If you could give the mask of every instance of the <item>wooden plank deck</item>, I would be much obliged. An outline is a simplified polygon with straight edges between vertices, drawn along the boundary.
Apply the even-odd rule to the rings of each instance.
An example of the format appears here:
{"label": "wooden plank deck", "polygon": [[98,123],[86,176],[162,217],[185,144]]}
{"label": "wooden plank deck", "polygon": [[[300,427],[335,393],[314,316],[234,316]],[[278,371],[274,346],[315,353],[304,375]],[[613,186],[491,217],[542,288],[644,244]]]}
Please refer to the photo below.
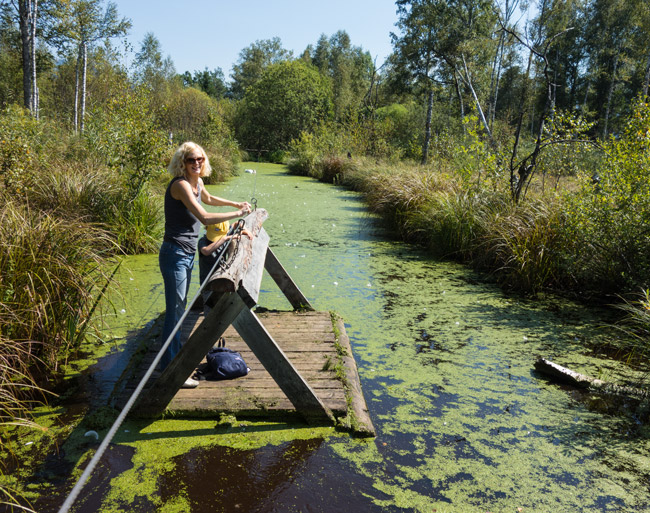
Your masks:
{"label": "wooden plank deck", "polygon": [[[373,436],[374,430],[367,411],[351,349],[342,321],[333,321],[329,312],[282,312],[270,311],[255,313],[290,361],[320,399],[344,425],[359,434]],[[244,417],[281,418],[290,418],[298,415],[293,405],[249,348],[235,329],[231,325],[224,334],[226,346],[241,353],[250,370],[249,375],[232,380],[201,380],[198,388],[178,390],[166,410],[178,416],[197,417],[216,417],[223,413]],[[150,344],[148,351],[130,374],[125,386],[115,396],[114,405],[119,408],[125,404],[157,353],[162,342],[159,336],[155,344]],[[193,311],[187,316],[183,328],[182,337],[185,341],[203,319],[202,311]],[[143,395],[156,392],[148,384],[143,391]],[[154,383],[159,374],[155,371],[149,383]]]}
{"label": "wooden plank deck", "polygon": [[[269,312],[257,314],[265,327],[292,363],[322,401],[337,415],[345,415],[347,407],[343,384],[336,376],[335,367],[338,357],[330,314],[326,312],[295,313],[291,312]],[[183,414],[193,414],[218,411],[250,416],[255,415],[267,416],[272,413],[282,414],[295,413],[295,408],[232,326],[224,332],[227,347],[239,352],[251,370],[247,376],[231,380],[216,381],[202,380],[196,389],[180,389],[170,403],[169,410]],[[202,321],[202,315],[195,315],[184,327],[184,338]]]}

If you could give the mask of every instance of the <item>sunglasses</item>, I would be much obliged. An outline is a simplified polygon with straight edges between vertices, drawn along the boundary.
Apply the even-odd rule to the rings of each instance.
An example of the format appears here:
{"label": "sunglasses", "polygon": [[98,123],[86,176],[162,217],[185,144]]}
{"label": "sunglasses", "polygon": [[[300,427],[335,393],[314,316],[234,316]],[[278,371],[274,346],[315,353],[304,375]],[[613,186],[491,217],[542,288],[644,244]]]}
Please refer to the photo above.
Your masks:
{"label": "sunglasses", "polygon": [[205,159],[202,157],[195,158],[191,157],[189,158],[185,158],[185,162],[187,163],[194,164],[196,163],[201,164],[203,163]]}

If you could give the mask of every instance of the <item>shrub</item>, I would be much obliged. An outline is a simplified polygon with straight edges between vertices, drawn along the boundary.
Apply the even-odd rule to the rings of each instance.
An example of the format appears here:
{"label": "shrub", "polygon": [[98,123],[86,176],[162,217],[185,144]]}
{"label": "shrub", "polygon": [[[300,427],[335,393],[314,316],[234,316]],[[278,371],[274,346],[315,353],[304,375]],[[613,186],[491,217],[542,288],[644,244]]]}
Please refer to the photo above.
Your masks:
{"label": "shrub", "polygon": [[272,163],[283,164],[287,162],[288,152],[281,150],[276,150],[270,152],[268,156],[268,161]]}
{"label": "shrub", "polygon": [[321,156],[319,149],[316,146],[316,138],[313,134],[305,132],[301,132],[300,136],[296,139],[292,140],[289,150],[291,155],[287,163],[288,168],[291,173],[304,176],[315,176],[317,173],[317,163]]}
{"label": "shrub", "polygon": [[88,151],[104,157],[106,165],[118,171],[124,181],[124,185],[131,197],[135,198],[143,187],[155,176],[160,173],[164,156],[169,150],[169,143],[167,135],[157,128],[149,103],[150,99],[143,88],[133,90],[125,89],[121,94],[117,94],[106,104],[92,112],[83,135]]}
{"label": "shrub", "polygon": [[319,164],[321,180],[328,183],[344,183],[347,175],[355,169],[355,162],[350,158],[337,156],[325,157]]}
{"label": "shrub", "polygon": [[597,185],[592,180],[593,171],[579,174],[580,188],[578,192],[567,197],[567,227],[572,245],[573,260],[565,262],[578,283],[607,292],[633,291],[640,286],[646,288],[650,283],[650,188],[650,105],[639,100],[622,133],[603,144],[604,158],[602,165],[596,172],[601,176]]}
{"label": "shrub", "polygon": [[27,192],[34,182],[37,173],[38,153],[47,139],[46,130],[50,125],[40,123],[30,116],[27,110],[14,105],[7,108],[0,115],[0,185],[18,194],[23,194]]}

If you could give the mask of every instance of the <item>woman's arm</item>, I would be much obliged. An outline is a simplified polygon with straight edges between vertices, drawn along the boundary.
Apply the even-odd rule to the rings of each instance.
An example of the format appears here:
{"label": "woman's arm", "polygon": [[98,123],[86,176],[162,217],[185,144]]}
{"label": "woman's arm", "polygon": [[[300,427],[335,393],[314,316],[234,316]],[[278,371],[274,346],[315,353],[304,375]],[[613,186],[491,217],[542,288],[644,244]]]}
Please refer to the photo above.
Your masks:
{"label": "woman's arm", "polygon": [[[207,212],[203,207],[196,199],[189,183],[184,180],[177,180],[172,186],[170,191],[173,198],[182,201],[186,207],[202,224],[206,225],[218,223],[240,217],[250,212],[251,209],[249,203],[243,203],[239,210],[225,213],[215,213]],[[202,191],[206,190],[202,187]]]}
{"label": "woman's arm", "polygon": [[207,191],[205,187],[202,187],[201,192],[201,199],[203,203],[213,206],[230,206],[236,208],[244,208],[247,204],[250,209],[250,204],[247,202],[236,202],[212,195]]}

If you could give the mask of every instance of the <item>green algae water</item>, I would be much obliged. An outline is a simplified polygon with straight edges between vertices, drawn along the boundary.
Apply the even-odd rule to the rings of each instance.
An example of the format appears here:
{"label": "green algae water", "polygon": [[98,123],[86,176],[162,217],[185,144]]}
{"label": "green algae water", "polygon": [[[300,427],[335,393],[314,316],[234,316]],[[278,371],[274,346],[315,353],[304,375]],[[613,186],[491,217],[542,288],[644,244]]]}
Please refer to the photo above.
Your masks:
{"label": "green algae water", "polygon": [[[255,199],[270,215],[264,225],[274,252],[316,310],[334,310],[345,320],[372,420],[378,433],[376,439],[356,439],[334,429],[226,418],[125,423],[73,511],[258,512],[402,512],[577,512],[644,511],[650,507],[650,444],[646,427],[633,413],[635,405],[618,398],[615,409],[602,398],[547,382],[532,366],[539,355],[589,375],[620,382],[633,382],[640,375],[615,361],[599,357],[597,349],[611,334],[602,327],[606,320],[602,312],[552,298],[541,303],[510,296],[461,265],[433,260],[415,247],[390,240],[356,194],[305,178],[287,176],[281,166],[247,163],[257,173],[245,173],[223,186],[210,187],[212,194],[239,200]],[[156,254],[126,259],[119,274],[124,301],[106,316],[104,336],[119,341],[129,330],[141,328],[162,313],[164,301]],[[291,308],[272,280],[264,276],[259,305],[275,309]],[[78,435],[76,450],[92,454]]]}

